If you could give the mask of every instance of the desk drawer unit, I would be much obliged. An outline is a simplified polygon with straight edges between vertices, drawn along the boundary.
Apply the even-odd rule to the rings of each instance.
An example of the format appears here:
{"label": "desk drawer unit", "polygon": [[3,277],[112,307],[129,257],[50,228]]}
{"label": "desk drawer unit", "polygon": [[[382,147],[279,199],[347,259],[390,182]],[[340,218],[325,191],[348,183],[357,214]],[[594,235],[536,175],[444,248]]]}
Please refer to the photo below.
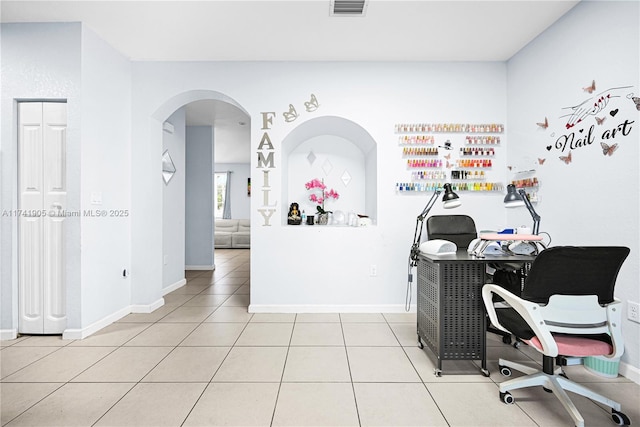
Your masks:
{"label": "desk drawer unit", "polygon": [[484,360],[486,319],[481,294],[481,289],[484,282],[484,265],[479,263],[464,263],[448,262],[436,263],[420,260],[417,267],[417,324],[419,338],[425,343],[437,358],[437,376],[441,373],[443,360]]}

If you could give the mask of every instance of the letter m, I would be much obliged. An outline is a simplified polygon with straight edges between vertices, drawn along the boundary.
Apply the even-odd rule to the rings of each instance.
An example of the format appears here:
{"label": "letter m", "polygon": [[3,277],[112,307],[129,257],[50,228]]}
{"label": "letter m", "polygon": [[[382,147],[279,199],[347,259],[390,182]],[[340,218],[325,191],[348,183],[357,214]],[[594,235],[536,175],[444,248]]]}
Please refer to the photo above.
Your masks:
{"label": "letter m", "polygon": [[269,153],[266,159],[265,158],[263,153],[262,152],[258,152],[258,164],[257,168],[265,167],[270,168],[274,168],[274,162],[273,158],[274,152],[269,152]]}

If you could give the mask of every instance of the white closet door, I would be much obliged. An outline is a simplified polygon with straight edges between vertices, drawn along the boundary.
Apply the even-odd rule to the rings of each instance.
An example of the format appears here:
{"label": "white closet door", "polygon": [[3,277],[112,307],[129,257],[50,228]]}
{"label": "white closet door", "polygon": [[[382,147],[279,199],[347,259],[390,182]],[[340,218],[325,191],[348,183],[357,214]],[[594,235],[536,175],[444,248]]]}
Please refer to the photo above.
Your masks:
{"label": "white closet door", "polygon": [[46,334],[62,333],[66,327],[65,254],[65,249],[66,171],[66,103],[46,103],[26,102],[19,104],[19,185],[20,202],[19,209],[19,333]]}

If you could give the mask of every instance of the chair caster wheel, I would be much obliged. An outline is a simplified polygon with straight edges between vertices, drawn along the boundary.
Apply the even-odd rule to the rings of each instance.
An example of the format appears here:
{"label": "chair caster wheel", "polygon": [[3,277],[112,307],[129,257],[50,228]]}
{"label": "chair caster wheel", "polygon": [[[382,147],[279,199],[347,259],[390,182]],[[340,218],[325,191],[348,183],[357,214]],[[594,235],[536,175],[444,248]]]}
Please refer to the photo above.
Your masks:
{"label": "chair caster wheel", "polygon": [[508,345],[511,344],[512,341],[510,336],[503,336],[502,341],[503,343]]}
{"label": "chair caster wheel", "polygon": [[421,339],[419,335],[418,338],[418,346],[420,349],[424,349],[424,344]]}
{"label": "chair caster wheel", "polygon": [[625,414],[612,409],[612,419],[615,424],[621,426],[627,426],[631,425],[631,421]]}
{"label": "chair caster wheel", "polygon": [[484,377],[490,377],[490,371],[487,369],[481,369],[481,372]]}
{"label": "chair caster wheel", "polygon": [[506,377],[510,377],[512,374],[512,372],[510,368],[506,366],[500,365],[499,368],[501,375],[502,375]]}
{"label": "chair caster wheel", "polygon": [[434,371],[434,375],[437,377],[441,377],[442,375],[442,371],[439,369],[435,369]]}
{"label": "chair caster wheel", "polygon": [[516,350],[517,349],[520,347],[521,343],[521,342],[516,340],[513,344],[513,346]]}
{"label": "chair caster wheel", "polygon": [[507,404],[511,404],[515,403],[515,398],[508,392],[502,393],[504,392],[500,392],[499,395],[500,395],[500,399],[503,403]]}

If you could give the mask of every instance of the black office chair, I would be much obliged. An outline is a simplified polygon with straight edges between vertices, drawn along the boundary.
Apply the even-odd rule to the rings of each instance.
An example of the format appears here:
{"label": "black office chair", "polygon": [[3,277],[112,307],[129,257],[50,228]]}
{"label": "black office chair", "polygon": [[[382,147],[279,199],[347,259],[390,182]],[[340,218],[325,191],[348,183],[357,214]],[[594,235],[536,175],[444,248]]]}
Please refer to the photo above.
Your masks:
{"label": "black office chair", "polygon": [[474,220],[470,216],[464,215],[435,215],[427,218],[427,234],[429,240],[437,239],[441,239],[453,242],[460,249],[466,249],[471,241],[478,237]]}
{"label": "black office chair", "polygon": [[[470,216],[464,215],[435,215],[427,218],[427,235],[429,240],[437,239],[441,239],[453,242],[460,249],[466,249],[473,240],[477,238],[477,232],[475,222]],[[498,335],[502,337],[502,341],[506,344],[511,344],[511,334],[495,328],[488,323],[487,326],[487,331]],[[500,277],[510,278],[512,276],[505,274],[501,274]]]}
{"label": "black office chair", "polygon": [[[521,364],[499,359],[499,365],[502,375],[510,376],[513,368],[528,375],[501,383],[499,388],[501,400],[507,403],[515,402],[510,390],[533,386],[543,386],[544,390],[552,391],[570,414],[576,426],[583,427],[584,420],[564,390],[582,395],[612,408],[612,420],[619,425],[630,425],[630,419],[621,412],[620,404],[569,380],[561,368],[555,369],[554,359],[567,357],[604,356],[615,360],[625,352],[621,329],[622,302],[614,298],[614,287],[619,270],[630,251],[625,247],[564,247],[544,249],[533,262],[520,297],[497,285],[490,284],[483,286],[483,299],[492,323],[497,327],[514,335],[543,354],[542,371]],[[504,299],[510,308],[495,308],[493,294]]]}

